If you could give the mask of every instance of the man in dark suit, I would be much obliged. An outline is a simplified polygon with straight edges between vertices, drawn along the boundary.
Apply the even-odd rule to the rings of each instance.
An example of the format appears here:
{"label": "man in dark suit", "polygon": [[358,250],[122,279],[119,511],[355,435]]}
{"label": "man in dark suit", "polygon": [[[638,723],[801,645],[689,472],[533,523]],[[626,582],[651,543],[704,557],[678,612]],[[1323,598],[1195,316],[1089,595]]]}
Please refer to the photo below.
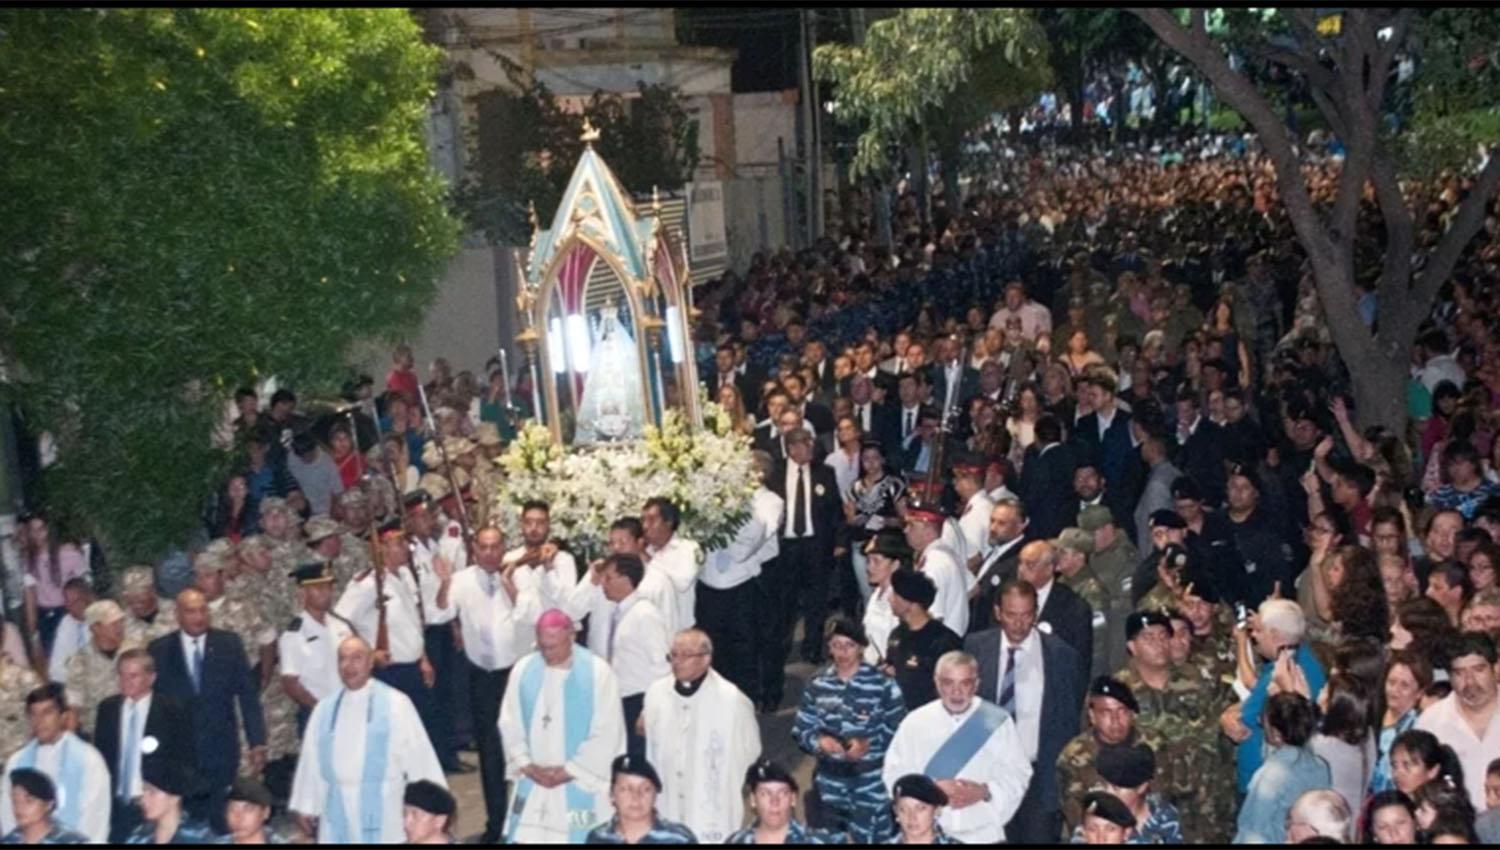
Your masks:
{"label": "man in dark suit", "polygon": [[[822,630],[829,611],[829,591],[834,561],[845,545],[842,505],[833,468],[814,462],[812,436],[800,428],[785,435],[787,459],[767,486],[784,499],[784,517],[780,552],[773,575],[765,583],[776,597],[770,609],[782,618],[780,628],[781,640],[774,646],[767,646],[763,679],[768,701],[782,695],[782,668],[799,611],[804,621],[804,636],[801,649],[802,659],[817,663],[821,661],[823,640]],[[794,610],[792,592],[798,593]]]}
{"label": "man in dark suit", "polygon": [[1032,537],[1038,539],[1052,539],[1073,521],[1077,513],[1072,491],[1072,480],[1076,464],[1071,448],[1062,443],[1062,425],[1055,416],[1047,414],[1038,418],[1035,427],[1035,442],[1027,452],[1020,483],[1020,496],[1030,518],[1029,531]]}
{"label": "man in dark suit", "polygon": [[[929,381],[932,387],[933,404],[942,410],[951,405],[956,415],[962,412],[964,400],[980,392],[980,378],[979,371],[966,363],[960,362],[962,354],[958,341],[952,337],[942,337],[936,343],[937,359],[929,368]],[[950,396],[950,386],[955,388]]]}
{"label": "man in dark suit", "polygon": [[836,393],[837,380],[834,373],[834,364],[823,341],[818,339],[812,339],[807,341],[803,349],[802,364],[813,370],[815,381],[809,395],[815,394],[825,399],[833,397]]}
{"label": "man in dark suit", "polygon": [[1058,553],[1054,544],[1049,541],[1034,541],[1021,548],[1016,575],[1036,589],[1040,605],[1038,629],[1061,639],[1080,655],[1080,687],[1086,689],[1092,666],[1093,640],[1093,610],[1090,604],[1064,583],[1056,581]]}
{"label": "man in dark suit", "polygon": [[154,640],[148,648],[157,668],[156,690],[187,705],[191,717],[200,773],[213,789],[203,813],[217,832],[225,832],[224,811],[227,789],[238,771],[240,748],[235,708],[243,719],[245,735],[250,747],[249,756],[257,769],[265,765],[267,735],[259,694],[240,638],[232,632],[211,628],[207,600],[199,590],[188,588],[177,595],[178,630]]}
{"label": "man in dark suit", "polygon": [[808,398],[807,388],[802,376],[796,372],[782,377],[782,384],[788,395],[790,406],[798,410],[806,421],[812,425],[818,436],[832,432],[834,428],[834,418],[830,407]]}
{"label": "man in dark suit", "polygon": [[1174,465],[1184,474],[1193,478],[1202,489],[1204,501],[1212,508],[1223,505],[1227,477],[1224,462],[1225,439],[1222,427],[1201,415],[1197,394],[1185,388],[1177,396],[1177,449],[1173,459]]}
{"label": "man in dark suit", "polygon": [[897,407],[893,402],[876,403],[873,398],[874,388],[873,381],[862,375],[855,375],[850,382],[851,414],[859,425],[862,433],[878,439],[887,450],[898,445],[900,441],[900,423]]}
{"label": "man in dark suit", "polygon": [[1134,476],[1130,467],[1137,459],[1130,428],[1131,414],[1118,407],[1116,378],[1105,371],[1093,371],[1083,378],[1093,411],[1077,420],[1075,436],[1078,443],[1086,448],[1087,456],[1097,467],[1110,488],[1104,498],[1117,518],[1130,515],[1136,495],[1127,484]]}
{"label": "man in dark suit", "polygon": [[968,632],[972,634],[994,627],[993,614],[1000,586],[1006,581],[1016,577],[1020,553],[1026,541],[1027,518],[1024,506],[1017,499],[1003,499],[991,511],[989,526],[990,551],[977,568],[974,594],[971,599]]}
{"label": "man in dark suit", "polygon": [[1057,844],[1061,831],[1061,803],[1055,766],[1061,750],[1078,733],[1086,690],[1083,684],[1087,672],[1078,655],[1065,641],[1038,629],[1037,591],[1030,583],[1017,579],[1003,583],[994,615],[1000,626],[968,636],[964,649],[978,659],[980,680],[979,696],[996,703],[1015,719],[1023,750],[1033,763],[1032,778],[1020,807],[1005,828],[1006,839],[1013,844]]}
{"label": "man in dark suit", "polygon": [[709,379],[710,398],[717,400],[718,394],[724,385],[734,386],[739,393],[744,404],[746,412],[753,415],[759,404],[759,388],[748,377],[737,370],[735,360],[735,349],[732,344],[724,343],[717,347],[715,354],[716,373]]}
{"label": "man in dark suit", "polygon": [[135,648],[121,652],[116,662],[120,692],[103,700],[97,708],[93,742],[110,770],[112,799],[110,841],[118,844],[142,822],[142,812],[136,800],[140,795],[142,745],[149,737],[159,755],[189,765],[198,765],[194,736],[183,733],[193,722],[185,706],[168,695],[152,693],[156,677],[154,660],[145,649]]}

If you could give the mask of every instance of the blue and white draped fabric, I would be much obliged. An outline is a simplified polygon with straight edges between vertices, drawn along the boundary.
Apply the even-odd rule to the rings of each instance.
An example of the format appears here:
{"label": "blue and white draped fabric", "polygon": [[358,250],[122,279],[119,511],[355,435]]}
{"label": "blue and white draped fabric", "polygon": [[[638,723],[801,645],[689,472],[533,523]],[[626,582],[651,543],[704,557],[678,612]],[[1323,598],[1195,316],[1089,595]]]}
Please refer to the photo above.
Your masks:
{"label": "blue and white draped fabric", "polygon": [[944,743],[924,767],[923,773],[931,779],[950,779],[956,777],[964,767],[983,747],[992,735],[1009,717],[1003,710],[991,703],[977,699],[978,706],[975,711]]}
{"label": "blue and white draped fabric", "polygon": [[[574,646],[571,667],[563,685],[564,699],[564,758],[571,761],[589,735],[593,722],[594,696],[594,666],[596,657],[583,647]],[[585,791],[575,781],[566,784],[569,843],[583,844],[595,823],[595,796]],[[538,655],[521,676],[519,693],[523,727],[529,736],[547,665]],[[528,797],[535,789],[535,784],[528,776],[519,780],[506,832],[506,842],[513,844]]]}
{"label": "blue and white draped fabric", "polygon": [[[52,777],[57,787],[57,803],[58,819],[64,826],[77,830],[80,823],[84,793],[85,754],[79,747],[87,746],[72,733],[64,733],[58,744],[59,759],[56,776]],[[35,768],[39,742],[33,737],[18,753],[12,768]],[[8,799],[4,804],[9,805]]]}
{"label": "blue and white draped fabric", "polygon": [[383,787],[389,751],[391,704],[388,686],[372,679],[367,686],[371,691],[367,707],[365,741],[361,751],[364,759],[360,785],[358,833],[352,833],[343,798],[343,793],[334,771],[334,743],[337,720],[347,689],[341,689],[319,738],[319,765],[328,794],[323,813],[332,843],[380,843],[382,839],[383,805]]}

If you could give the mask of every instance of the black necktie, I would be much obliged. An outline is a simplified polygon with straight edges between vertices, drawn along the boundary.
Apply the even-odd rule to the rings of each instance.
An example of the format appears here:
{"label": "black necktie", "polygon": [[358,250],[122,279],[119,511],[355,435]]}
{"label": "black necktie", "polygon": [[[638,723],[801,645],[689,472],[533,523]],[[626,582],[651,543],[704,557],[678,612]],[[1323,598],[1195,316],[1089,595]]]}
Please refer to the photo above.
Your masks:
{"label": "black necktie", "polygon": [[905,412],[905,420],[903,432],[903,440],[909,437],[914,427],[914,419],[915,411],[909,410]]}
{"label": "black necktie", "polygon": [[806,482],[806,467],[799,464],[798,469],[798,476],[794,504],[794,520],[793,529],[794,537],[802,537],[807,533],[806,508],[807,503]]}

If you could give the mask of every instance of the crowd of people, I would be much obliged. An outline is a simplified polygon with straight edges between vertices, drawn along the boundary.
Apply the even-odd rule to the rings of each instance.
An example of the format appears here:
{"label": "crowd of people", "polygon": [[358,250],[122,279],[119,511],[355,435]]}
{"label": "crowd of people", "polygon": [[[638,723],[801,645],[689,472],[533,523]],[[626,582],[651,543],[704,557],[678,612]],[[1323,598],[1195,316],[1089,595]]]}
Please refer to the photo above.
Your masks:
{"label": "crowd of people", "polygon": [[[439,361],[423,383],[403,346],[384,382],[351,381],[345,410],[304,416],[295,393],[240,391],[225,440],[243,459],[203,518],[209,541],[192,553],[193,580],[167,600],[158,570],[130,566],[97,598],[88,559],[36,513],[21,525],[25,621],[0,644],[0,747],[6,755],[0,822],[6,842],[450,842],[456,807],[445,777],[468,771],[457,753],[477,752],[488,843],[1243,843],[1500,841],[1500,461],[1496,461],[1500,221],[1493,204],[1414,350],[1407,434],[1364,428],[1264,157],[1196,139],[1160,152],[1024,148],[955,208],[903,196],[895,206],[896,245],[874,247],[865,220],[805,251],[764,256],[702,291],[703,386],[752,448],[762,481],[732,542],[711,552],[678,533],[683,506],[658,497],[614,521],[604,556],[589,561],[553,532],[547,503],[525,504],[516,541],[495,522],[498,456],[515,433],[531,390],[488,363],[487,386]],[[1451,178],[1412,186],[1424,245],[1445,226],[1467,185]],[[810,783],[772,756],[758,715],[794,710],[793,742],[815,762]],[[1332,197],[1338,161],[1309,154],[1307,171],[1318,203]],[[798,698],[788,701],[788,661],[813,665]],[[1361,215],[1360,256],[1378,258],[1380,236]],[[1374,288],[1362,277],[1361,318],[1379,320]]]}

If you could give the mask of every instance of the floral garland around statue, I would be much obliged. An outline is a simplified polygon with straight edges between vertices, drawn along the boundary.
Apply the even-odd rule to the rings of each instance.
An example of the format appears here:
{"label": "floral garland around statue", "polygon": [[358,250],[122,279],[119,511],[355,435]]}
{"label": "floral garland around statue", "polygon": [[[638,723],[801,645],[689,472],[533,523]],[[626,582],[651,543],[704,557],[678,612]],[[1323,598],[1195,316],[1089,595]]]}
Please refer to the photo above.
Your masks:
{"label": "floral garland around statue", "polygon": [[611,522],[626,516],[639,516],[647,499],[660,496],[671,500],[682,511],[678,534],[699,544],[700,554],[727,546],[749,514],[750,501],[759,484],[759,475],[750,451],[749,438],[732,433],[728,415],[713,404],[705,406],[705,429],[692,430],[677,410],[668,411],[660,428],[646,425],[643,440],[570,449],[554,444],[549,428],[534,422],[527,424],[498,462],[506,476],[496,495],[495,515],[508,536],[518,536],[520,509],[526,501],[539,500],[549,504],[553,534],[588,552],[603,551]]}

